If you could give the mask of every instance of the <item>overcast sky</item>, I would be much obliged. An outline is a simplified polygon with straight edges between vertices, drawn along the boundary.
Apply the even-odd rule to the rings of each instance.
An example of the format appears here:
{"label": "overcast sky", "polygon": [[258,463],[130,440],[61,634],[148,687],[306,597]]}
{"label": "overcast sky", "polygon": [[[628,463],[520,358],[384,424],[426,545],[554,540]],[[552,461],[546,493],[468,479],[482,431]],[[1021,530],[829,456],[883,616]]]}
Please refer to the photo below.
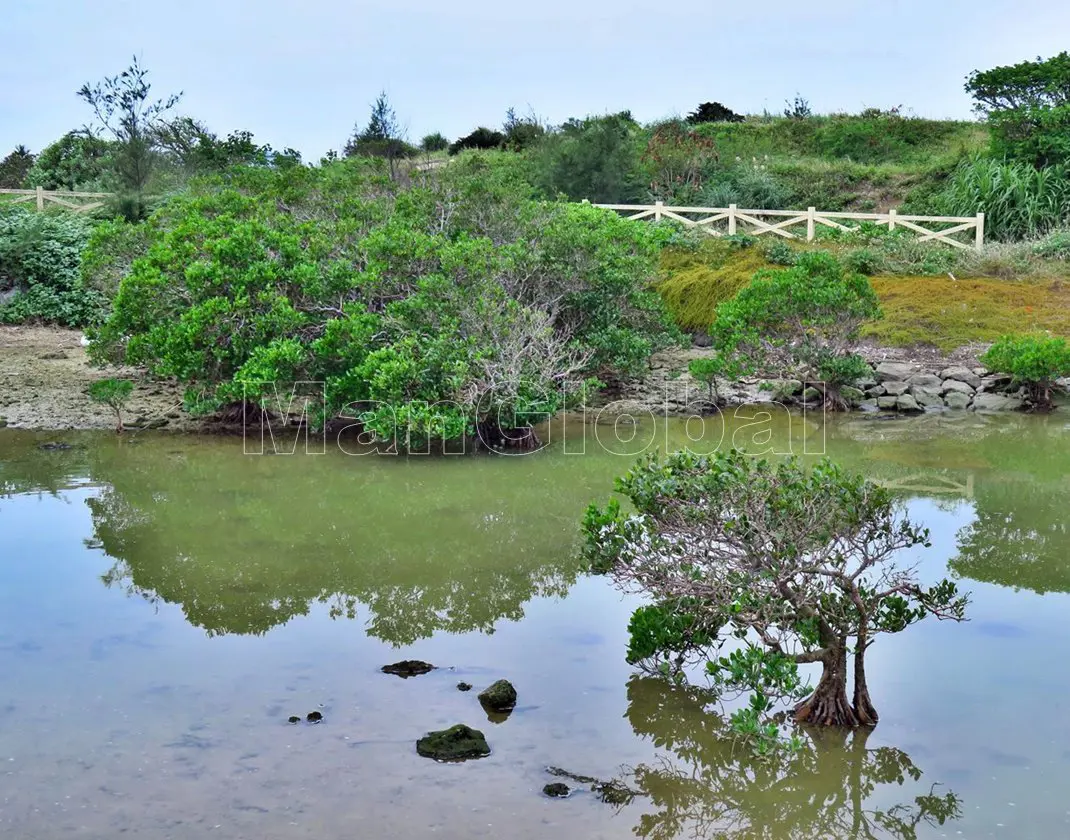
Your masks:
{"label": "overcast sky", "polygon": [[497,128],[510,105],[557,123],[569,117],[629,109],[642,121],[688,111],[701,101],[718,100],[740,112],[778,111],[798,91],[820,112],[900,105],[919,116],[968,118],[971,104],[962,86],[968,71],[1057,53],[1069,47],[1070,4],[1056,0],[773,0],[747,3],[699,0],[443,0],[433,2],[313,0],[185,0],[165,4],[151,0],[0,0],[0,156],[20,142],[37,151],[91,116],[74,93],[81,84],[122,70],[135,52],[150,71],[154,94],[184,91],[180,109],[221,134],[244,128],[277,148],[295,146],[310,160],[341,146],[356,122],[363,122],[378,91],[385,88],[411,140],[438,129],[452,139],[482,123]]}

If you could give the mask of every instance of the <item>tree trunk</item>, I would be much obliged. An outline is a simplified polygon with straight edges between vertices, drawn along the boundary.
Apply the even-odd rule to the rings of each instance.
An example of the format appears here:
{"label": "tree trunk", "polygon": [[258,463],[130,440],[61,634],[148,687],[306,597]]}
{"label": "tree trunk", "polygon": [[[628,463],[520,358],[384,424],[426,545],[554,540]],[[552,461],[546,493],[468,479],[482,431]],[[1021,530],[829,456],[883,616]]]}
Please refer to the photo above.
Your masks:
{"label": "tree trunk", "polygon": [[813,387],[822,393],[823,401],[822,406],[830,411],[847,411],[850,407],[840,392],[839,388],[833,387],[822,381],[803,381],[804,390],[808,387]]}
{"label": "tree trunk", "polygon": [[480,448],[498,451],[535,451],[542,447],[542,443],[532,427],[528,426],[518,428],[502,429],[495,420],[482,420],[477,424],[476,447],[477,452]]}
{"label": "tree trunk", "polygon": [[859,726],[874,727],[878,721],[878,714],[871,701],[866,680],[864,661],[865,653],[868,646],[867,632],[864,625],[859,632],[854,664],[854,688],[853,707]]}
{"label": "tree trunk", "polygon": [[822,661],[823,669],[820,680],[813,694],[794,708],[796,722],[825,726],[855,727],[860,723],[846,696],[847,670],[846,639],[841,638],[830,648],[827,657]]}

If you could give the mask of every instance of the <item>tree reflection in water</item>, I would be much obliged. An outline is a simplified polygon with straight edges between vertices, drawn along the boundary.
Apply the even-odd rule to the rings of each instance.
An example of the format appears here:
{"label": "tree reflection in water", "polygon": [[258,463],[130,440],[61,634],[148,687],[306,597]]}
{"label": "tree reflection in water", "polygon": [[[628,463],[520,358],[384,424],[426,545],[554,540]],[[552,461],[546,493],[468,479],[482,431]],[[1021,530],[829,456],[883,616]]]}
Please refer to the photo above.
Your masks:
{"label": "tree reflection in water", "polygon": [[[873,729],[803,729],[801,750],[759,757],[733,737],[724,719],[710,711],[710,697],[699,688],[673,685],[659,678],[635,676],[628,682],[628,718],[635,732],[666,752],[660,760],[633,768],[627,775],[627,784],[650,798],[650,809],[640,817],[633,833],[648,840],[671,840],[682,837],[730,839],[756,838],[812,840],[819,838],[891,838],[913,840],[923,826],[938,827],[961,816],[961,802],[955,794],[923,780],[923,774],[904,751],[891,747],[867,747]],[[870,799],[893,800],[896,787],[917,787],[918,793],[898,804],[878,808]]]}

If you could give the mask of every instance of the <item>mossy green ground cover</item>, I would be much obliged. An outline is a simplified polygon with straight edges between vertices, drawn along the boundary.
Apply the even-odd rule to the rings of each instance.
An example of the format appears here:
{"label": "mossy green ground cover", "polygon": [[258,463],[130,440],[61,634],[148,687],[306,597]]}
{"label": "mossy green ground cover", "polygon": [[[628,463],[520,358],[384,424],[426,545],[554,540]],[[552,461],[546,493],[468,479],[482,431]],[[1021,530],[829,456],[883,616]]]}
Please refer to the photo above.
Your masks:
{"label": "mossy green ground cover", "polygon": [[[958,277],[951,273],[930,275],[878,276],[871,278],[885,317],[864,327],[862,335],[893,348],[928,344],[946,352],[977,342],[990,342],[1005,334],[1040,330],[1070,337],[1070,262],[1039,264],[1028,275],[1004,276],[999,265],[979,259],[976,264],[982,267],[992,265],[993,277]],[[657,286],[681,328],[691,331],[705,331],[713,321],[718,304],[733,297],[761,268],[770,267],[760,247],[712,241],[691,249],[666,249],[661,260],[662,277]]]}

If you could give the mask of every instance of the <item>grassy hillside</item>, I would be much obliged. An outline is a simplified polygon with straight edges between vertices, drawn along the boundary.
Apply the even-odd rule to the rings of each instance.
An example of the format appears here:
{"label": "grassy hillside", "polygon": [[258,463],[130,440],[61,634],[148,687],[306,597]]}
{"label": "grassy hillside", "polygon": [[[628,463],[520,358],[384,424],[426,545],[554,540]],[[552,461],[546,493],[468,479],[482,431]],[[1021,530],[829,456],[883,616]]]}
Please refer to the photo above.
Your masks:
{"label": "grassy hillside", "polygon": [[989,138],[987,126],[973,122],[925,120],[884,114],[816,116],[803,120],[780,118],[751,119],[742,123],[713,123],[696,126],[696,132],[712,140],[723,163],[757,167],[770,178],[781,183],[793,207],[813,206],[825,210],[882,211],[903,205],[915,191],[924,194],[943,181],[959,160],[988,146]]}

